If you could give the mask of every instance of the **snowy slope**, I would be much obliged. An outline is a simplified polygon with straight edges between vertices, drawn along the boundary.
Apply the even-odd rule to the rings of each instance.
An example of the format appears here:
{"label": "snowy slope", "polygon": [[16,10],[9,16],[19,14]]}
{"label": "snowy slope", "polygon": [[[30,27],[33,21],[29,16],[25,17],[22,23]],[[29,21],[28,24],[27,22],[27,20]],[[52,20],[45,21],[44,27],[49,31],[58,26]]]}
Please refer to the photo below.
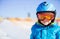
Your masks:
{"label": "snowy slope", "polygon": [[[6,20],[7,19],[4,20],[0,23],[0,28],[3,32],[2,32],[3,34],[1,35],[0,37],[2,36],[3,38],[0,39],[5,39],[6,36],[6,39],[29,39],[30,38],[30,33],[31,33],[31,27],[35,22],[17,21],[17,22],[11,22],[12,21]],[[4,35],[3,37],[2,35]],[[0,33],[1,34],[1,33]],[[6,34],[6,35],[5,34]]]}

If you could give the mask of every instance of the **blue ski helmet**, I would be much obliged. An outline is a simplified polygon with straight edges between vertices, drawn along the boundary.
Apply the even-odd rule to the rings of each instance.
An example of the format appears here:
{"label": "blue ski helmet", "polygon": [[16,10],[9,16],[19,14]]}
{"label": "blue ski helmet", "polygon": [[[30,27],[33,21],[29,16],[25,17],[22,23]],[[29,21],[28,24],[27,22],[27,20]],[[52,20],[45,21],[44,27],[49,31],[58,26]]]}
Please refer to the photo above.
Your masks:
{"label": "blue ski helmet", "polygon": [[40,3],[36,10],[38,12],[36,13],[41,12],[56,12],[56,11],[55,7],[51,4],[46,2],[42,2],[41,5]]}
{"label": "blue ski helmet", "polygon": [[[50,21],[52,22],[51,23],[47,25],[47,26],[53,23],[55,19],[56,13],[56,11],[55,7],[51,4],[47,2],[43,2],[40,4],[39,5],[36,10],[37,11],[36,16],[38,13],[47,12],[52,12],[54,15],[54,19]],[[38,22],[43,25],[45,24],[42,24],[40,20],[38,18]]]}

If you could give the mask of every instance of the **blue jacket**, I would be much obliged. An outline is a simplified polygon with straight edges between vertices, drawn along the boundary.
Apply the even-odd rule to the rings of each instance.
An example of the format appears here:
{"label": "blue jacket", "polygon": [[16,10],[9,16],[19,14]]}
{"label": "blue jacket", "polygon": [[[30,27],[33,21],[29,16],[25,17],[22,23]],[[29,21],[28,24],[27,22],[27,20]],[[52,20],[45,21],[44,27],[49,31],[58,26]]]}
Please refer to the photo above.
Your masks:
{"label": "blue jacket", "polygon": [[32,33],[31,34],[30,39],[60,39],[60,27],[56,24],[51,24],[50,26],[44,27],[43,25],[36,23],[35,23],[31,29]]}

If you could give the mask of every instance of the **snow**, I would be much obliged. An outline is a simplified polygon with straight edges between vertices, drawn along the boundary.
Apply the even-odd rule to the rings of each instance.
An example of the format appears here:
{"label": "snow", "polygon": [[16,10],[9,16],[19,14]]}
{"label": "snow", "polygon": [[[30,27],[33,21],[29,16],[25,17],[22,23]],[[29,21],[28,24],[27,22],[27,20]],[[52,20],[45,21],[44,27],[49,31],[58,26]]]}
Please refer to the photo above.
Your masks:
{"label": "snow", "polygon": [[22,21],[12,22],[6,19],[4,20],[0,23],[0,39],[29,39],[30,38],[31,30],[32,25],[36,22],[32,22]]}

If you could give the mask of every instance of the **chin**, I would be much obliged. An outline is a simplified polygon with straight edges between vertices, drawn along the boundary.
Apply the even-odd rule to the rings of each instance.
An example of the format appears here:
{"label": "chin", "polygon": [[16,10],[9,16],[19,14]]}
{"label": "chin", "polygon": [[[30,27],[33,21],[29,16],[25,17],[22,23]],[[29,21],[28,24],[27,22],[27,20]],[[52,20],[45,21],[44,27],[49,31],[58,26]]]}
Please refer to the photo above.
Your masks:
{"label": "chin", "polygon": [[41,21],[41,23],[44,25],[49,25],[51,22],[42,23]]}

